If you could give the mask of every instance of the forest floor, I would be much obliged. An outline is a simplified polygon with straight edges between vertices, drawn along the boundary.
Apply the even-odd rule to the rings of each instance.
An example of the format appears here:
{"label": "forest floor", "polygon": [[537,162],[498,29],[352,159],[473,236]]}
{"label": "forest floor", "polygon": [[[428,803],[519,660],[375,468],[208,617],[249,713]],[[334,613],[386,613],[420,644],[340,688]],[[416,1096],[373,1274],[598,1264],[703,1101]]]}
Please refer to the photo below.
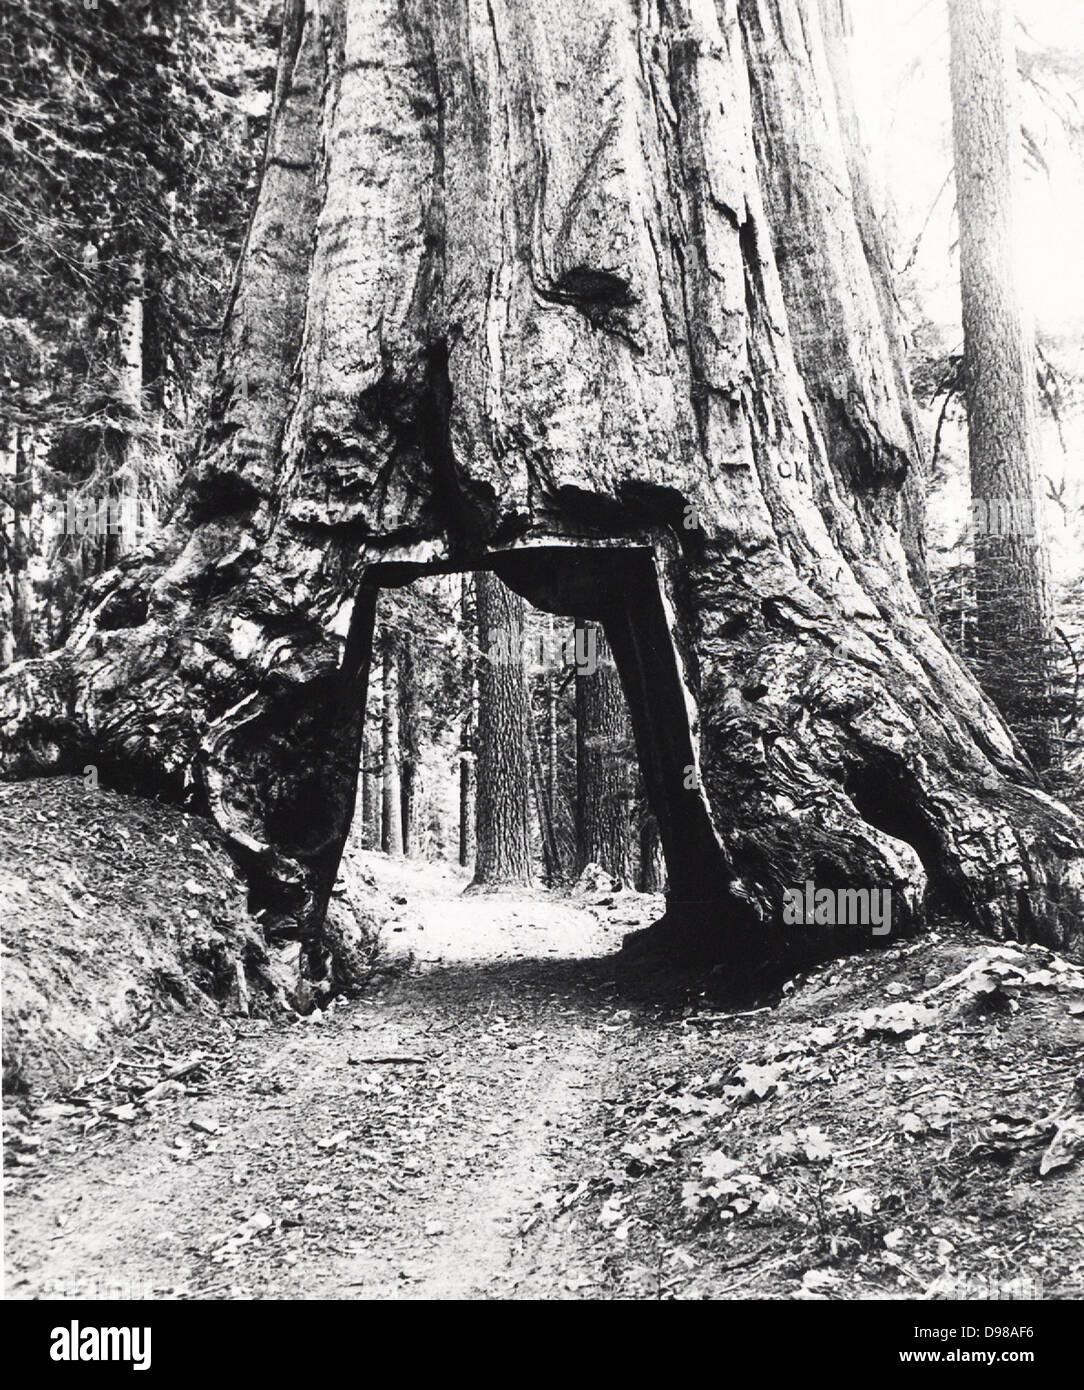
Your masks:
{"label": "forest floor", "polygon": [[459,871],[365,854],[362,866],[404,911],[387,931],[387,950],[397,964],[366,994],[297,1020],[169,1014],[120,1041],[107,1074],[5,1100],[7,1296],[11,1297],[356,1298],[1079,1298],[1084,1292],[1084,974],[1043,950],[1001,947],[972,936],[928,937],[807,972],[761,1010],[724,1016],[698,996],[632,1003],[616,993],[612,960],[623,933],[651,918],[651,901],[628,893],[560,897],[537,891],[467,894]]}

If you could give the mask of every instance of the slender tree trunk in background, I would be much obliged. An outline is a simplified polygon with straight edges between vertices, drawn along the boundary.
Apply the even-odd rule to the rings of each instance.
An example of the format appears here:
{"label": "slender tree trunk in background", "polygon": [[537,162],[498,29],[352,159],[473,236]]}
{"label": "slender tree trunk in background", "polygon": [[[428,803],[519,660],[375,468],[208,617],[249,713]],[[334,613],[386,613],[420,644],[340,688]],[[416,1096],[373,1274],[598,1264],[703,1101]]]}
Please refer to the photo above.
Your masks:
{"label": "slender tree trunk in background", "polygon": [[[547,666],[544,682],[544,694],[546,749],[546,793],[551,808],[555,808],[558,785],[558,775],[559,755],[557,710],[558,700],[557,684],[558,674],[552,667]],[[550,614],[549,626],[550,650],[555,648],[553,618]]]}
{"label": "slender tree trunk in background", "polygon": [[549,647],[554,659],[547,664],[543,687],[544,711],[544,743],[546,796],[552,823],[558,861],[562,877],[566,877],[574,856],[573,847],[572,820],[562,786],[561,773],[559,711],[562,694],[573,677],[573,669],[564,667],[565,647],[558,639],[561,633],[567,635],[571,625],[562,620],[558,628],[553,615],[549,615],[548,637]]}
{"label": "slender tree trunk in background", "polygon": [[143,402],[144,266],[140,257],[132,267],[126,299],[122,309],[118,329],[118,381],[120,406],[130,417],[130,428],[119,444],[119,452],[109,494],[116,510],[111,515],[105,550],[107,564],[114,564],[137,546],[139,533],[139,512],[143,458],[141,435],[143,420]]}
{"label": "slender tree trunk in background", "polygon": [[369,841],[371,849],[379,849],[382,845],[383,809],[383,758],[382,737],[383,719],[382,710],[379,717],[375,722],[381,736],[374,740],[371,759],[371,777],[373,792],[372,796],[371,819],[369,826]]}
{"label": "slender tree trunk in background", "polygon": [[529,804],[531,792],[529,722],[531,717],[526,678],[524,646],[524,601],[489,572],[479,571],[475,577],[479,649],[476,785],[476,854],[474,884],[530,883],[531,871]]}
{"label": "slender tree trunk in background", "polygon": [[360,778],[361,782],[361,833],[360,838],[363,849],[372,850],[376,843],[372,836],[372,826],[374,811],[374,780],[371,762],[373,756],[368,728],[363,735]]}
{"label": "slender tree trunk in background", "polygon": [[449,825],[442,796],[441,798],[430,785],[426,792],[421,822],[424,828],[422,835],[420,849],[425,858],[430,861],[446,862],[450,858]]}
{"label": "slender tree trunk in background", "polygon": [[540,747],[534,722],[533,712],[529,712],[528,725],[530,742],[531,770],[537,817],[540,831],[546,880],[551,887],[562,881],[564,876],[554,822],[552,803],[548,794]]}
{"label": "slender tree trunk in background", "polygon": [[420,758],[420,731],[418,727],[418,699],[413,636],[408,632],[403,632],[398,648],[399,750],[402,843],[404,855],[411,856],[415,851],[415,819],[418,763]]}
{"label": "slender tree trunk in background", "polygon": [[475,751],[474,747],[476,712],[477,626],[472,576],[464,573],[461,577],[461,598],[460,631],[463,647],[462,673],[463,696],[463,710],[460,727],[458,860],[461,867],[468,868],[474,857],[475,791]]}
{"label": "slender tree trunk in background", "polygon": [[382,753],[383,807],[381,838],[381,848],[387,855],[400,856],[403,849],[401,814],[401,798],[398,759],[399,755],[399,712],[396,639],[385,629],[383,636],[382,674],[383,690]]}
{"label": "slender tree trunk in background", "polygon": [[32,516],[34,503],[33,438],[28,428],[20,427],[16,431],[11,552],[11,583],[12,587],[11,616],[13,660],[34,654],[34,601],[29,569],[32,552]]}
{"label": "slender tree trunk in background", "polygon": [[459,810],[458,861],[461,867],[469,867],[474,853],[474,821],[475,817],[474,796],[474,758],[470,751],[461,749],[459,763]]}
{"label": "slender tree trunk in background", "polygon": [[[631,812],[632,786],[628,760],[632,747],[632,735],[621,684],[609,645],[598,623],[577,623],[577,663],[575,679],[577,734],[576,858],[574,874],[579,875],[588,864],[595,863],[630,887],[633,882],[633,862]],[[585,652],[593,658],[587,665],[579,664]]]}
{"label": "slender tree trunk in background", "polygon": [[1017,263],[1017,205],[1021,173],[1019,124],[1014,112],[1015,55],[1011,21],[1004,0],[950,0],[951,78],[957,202],[960,231],[960,269],[975,564],[977,667],[981,680],[1036,765],[1044,768],[1057,760],[1056,730],[1051,713],[1051,646],[1054,635],[1049,558],[1042,522],[1038,480],[1038,440],[1033,330],[1021,300]]}
{"label": "slender tree trunk in background", "polygon": [[642,790],[636,801],[639,809],[638,854],[636,889],[644,893],[657,893],[663,891],[665,883],[665,867],[657,819],[647,806]]}

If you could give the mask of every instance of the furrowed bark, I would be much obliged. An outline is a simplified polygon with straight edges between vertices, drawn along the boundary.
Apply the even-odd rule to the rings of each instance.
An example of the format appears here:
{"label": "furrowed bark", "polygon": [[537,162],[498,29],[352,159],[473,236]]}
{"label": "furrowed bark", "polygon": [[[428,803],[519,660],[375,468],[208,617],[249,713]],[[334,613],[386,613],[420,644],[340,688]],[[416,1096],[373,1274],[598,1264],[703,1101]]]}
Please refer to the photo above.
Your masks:
{"label": "furrowed bark", "polygon": [[529,808],[531,792],[531,713],[526,684],[523,601],[489,573],[477,575],[476,601],[479,645],[483,656],[479,664],[476,746],[476,852],[474,885],[531,882],[531,854]]}
{"label": "furrowed bark", "polygon": [[114,781],[187,801],[224,827],[278,929],[317,932],[352,812],[376,591],[434,569],[491,569],[539,607],[601,621],[614,651],[668,866],[668,914],[636,949],[727,960],[748,970],[775,969],[870,940],[859,928],[786,927],[781,893],[795,883],[893,889],[893,937],[940,908],[995,932],[1080,949],[1083,833],[1075,817],[1044,795],[994,708],[946,649],[912,585],[901,494],[921,460],[884,284],[868,235],[817,6],[810,0],[586,0],[559,26],[545,0],[334,0],[289,9],[264,182],[242,265],[205,446],[165,536],[98,583],[69,646],[48,661],[21,663],[0,678],[0,758],[8,777],[61,769],[90,754]]}

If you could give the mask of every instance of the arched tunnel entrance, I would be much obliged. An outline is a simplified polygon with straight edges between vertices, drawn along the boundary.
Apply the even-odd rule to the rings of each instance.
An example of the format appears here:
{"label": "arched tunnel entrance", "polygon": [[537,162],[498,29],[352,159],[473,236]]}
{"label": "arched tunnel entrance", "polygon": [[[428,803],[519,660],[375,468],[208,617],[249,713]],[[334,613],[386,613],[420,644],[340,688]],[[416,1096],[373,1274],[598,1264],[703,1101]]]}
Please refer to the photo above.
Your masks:
{"label": "arched tunnel entrance", "polygon": [[680,637],[667,602],[657,554],[650,545],[588,546],[546,544],[489,555],[482,563],[461,567],[446,563],[383,562],[368,567],[351,641],[364,643],[369,665],[379,596],[385,590],[400,589],[427,575],[490,571],[535,609],[569,620],[597,622],[604,632],[624,693],[643,790],[658,827],[667,880],[665,928],[668,950],[678,946],[683,957],[719,958],[744,905],[727,892],[733,879],[702,788],[696,710],[696,670],[679,645]]}
{"label": "arched tunnel entrance", "polygon": [[208,812],[226,832],[253,888],[249,899],[272,935],[320,944],[327,910],[355,815],[376,618],[380,595],[427,577],[486,572],[542,612],[601,625],[624,693],[644,796],[657,824],[668,880],[665,907],[653,924],[631,935],[622,958],[645,972],[719,965],[741,993],[757,988],[816,958],[870,945],[871,930],[860,912],[785,915],[796,891],[881,892],[885,884],[899,886],[893,932],[909,930],[913,917],[911,883],[923,879],[918,855],[909,843],[865,820],[849,793],[853,764],[869,754],[841,732],[839,700],[864,697],[871,677],[857,664],[840,685],[834,632],[792,622],[778,600],[763,603],[736,565],[692,564],[673,538],[642,532],[587,539],[528,534],[498,548],[396,542],[390,535],[349,560],[357,579],[307,650],[285,633],[258,690],[230,707],[203,739],[201,773]]}

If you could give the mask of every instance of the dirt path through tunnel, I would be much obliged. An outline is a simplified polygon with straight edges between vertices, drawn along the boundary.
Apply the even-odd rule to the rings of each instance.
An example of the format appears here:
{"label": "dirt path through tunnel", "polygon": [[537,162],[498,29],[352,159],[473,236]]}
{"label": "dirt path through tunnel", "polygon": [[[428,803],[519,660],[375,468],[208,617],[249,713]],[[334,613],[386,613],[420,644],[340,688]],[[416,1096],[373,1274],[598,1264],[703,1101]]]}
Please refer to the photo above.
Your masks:
{"label": "dirt path through tunnel", "polygon": [[[389,950],[414,962],[360,1000],[342,1002],[310,1022],[179,1022],[169,1055],[202,1052],[201,1068],[126,1107],[36,1101],[18,1132],[5,1200],[9,1296],[386,1299],[1079,1297],[1083,1264],[1084,1163],[1075,1158],[1084,976],[1052,954],[939,935],[822,966],[752,1013],[721,1013],[705,999],[635,1004],[615,992],[612,961],[621,936],[654,906],[632,894],[586,901],[533,892],[465,895],[459,872],[366,856],[380,887],[402,910],[387,926]],[[988,991],[1005,987],[1012,1001],[990,1007]]]}
{"label": "dirt path through tunnel", "polygon": [[392,955],[415,954],[415,967],[371,997],[334,1008],[320,1024],[301,1023],[288,1030],[241,1024],[231,1057],[206,1096],[182,1096],[139,1123],[90,1133],[84,1143],[57,1144],[49,1175],[28,1192],[11,1193],[8,1209],[9,1292],[18,1297],[117,1285],[144,1296],[371,1297],[561,1296],[593,1284],[591,1239],[571,1241],[567,1261],[531,1259],[538,1238],[522,1232],[536,1206],[574,1182],[611,1073],[617,1036],[627,1034],[632,1014],[614,995],[607,958],[628,928],[545,894],[462,894],[463,880],[450,870],[380,860],[380,886],[411,905],[388,935]]}

